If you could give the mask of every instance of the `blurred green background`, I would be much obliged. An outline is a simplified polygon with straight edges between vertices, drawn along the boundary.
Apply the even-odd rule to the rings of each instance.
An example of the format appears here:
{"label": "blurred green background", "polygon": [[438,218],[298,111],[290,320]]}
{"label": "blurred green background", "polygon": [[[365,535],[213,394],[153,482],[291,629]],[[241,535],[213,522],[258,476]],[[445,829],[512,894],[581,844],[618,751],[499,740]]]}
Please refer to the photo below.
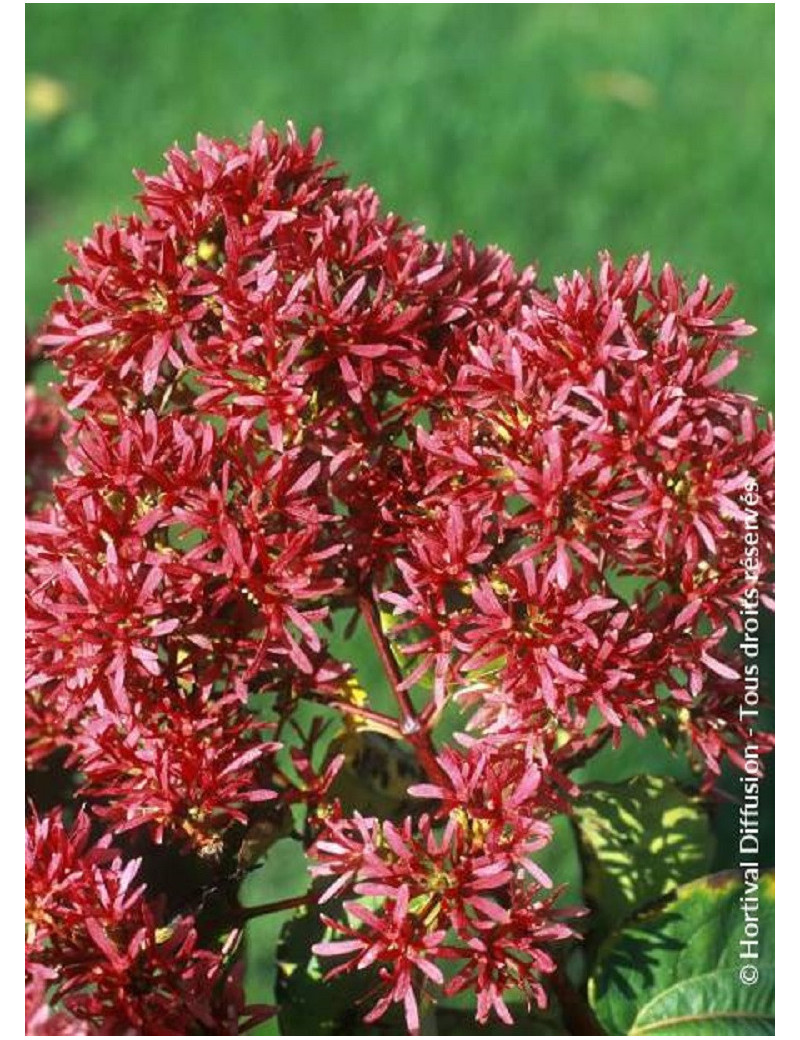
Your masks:
{"label": "blurred green background", "polygon": [[[27,6],[27,320],[30,328],[40,323],[66,262],[61,244],[90,230],[93,223],[132,208],[132,167],[159,169],[163,150],[175,140],[189,147],[196,132],[243,137],[256,119],[278,127],[291,117],[304,135],[318,124],[326,130],[326,155],[336,157],[355,182],[368,181],[379,190],[386,207],[423,223],[436,238],[462,230],[482,244],[499,243],[523,263],[538,262],[542,279],[592,264],[600,247],[619,256],[646,249],[694,277],[705,271],[717,285],[730,281],[740,288],[735,310],[760,328],[733,383],[773,405],[774,262],[773,5],[494,5],[43,4]],[[301,889],[305,865],[291,842],[281,842],[248,884],[248,904],[295,894]],[[256,921],[251,933],[250,992],[256,999],[270,999],[278,918]],[[671,769],[640,747],[609,764],[618,775]],[[721,827],[721,867],[732,850],[734,813]],[[377,680],[372,664],[364,662],[361,675],[368,688]],[[768,625],[762,653],[772,653]]]}
{"label": "blurred green background", "polygon": [[37,324],[53,295],[52,281],[65,267],[61,244],[117,211],[129,212],[136,189],[131,168],[159,169],[161,152],[175,140],[190,146],[195,133],[242,136],[257,118],[279,127],[290,117],[304,134],[318,124],[326,130],[326,149],[354,179],[374,184],[387,207],[420,221],[438,238],[462,229],[481,243],[499,243],[521,262],[538,261],[544,278],[590,264],[601,247],[621,255],[646,249],[693,275],[706,271],[716,283],[731,281],[740,288],[737,307],[760,331],[737,384],[773,401],[773,5],[496,5],[40,4],[27,6],[28,124],[27,320]]}

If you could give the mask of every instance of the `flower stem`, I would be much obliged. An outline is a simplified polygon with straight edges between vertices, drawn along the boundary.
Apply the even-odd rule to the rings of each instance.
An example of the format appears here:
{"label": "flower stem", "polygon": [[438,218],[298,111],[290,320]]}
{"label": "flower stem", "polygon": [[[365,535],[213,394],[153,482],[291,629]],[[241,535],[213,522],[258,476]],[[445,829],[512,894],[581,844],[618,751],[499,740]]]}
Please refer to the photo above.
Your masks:
{"label": "flower stem", "polygon": [[605,747],[612,735],[613,731],[610,725],[596,731],[584,744],[581,750],[570,756],[566,756],[560,766],[565,773],[582,766],[591,758]]}
{"label": "flower stem", "polygon": [[359,608],[383,667],[384,672],[397,702],[401,715],[402,730],[413,729],[417,723],[417,717],[407,691],[401,688],[403,677],[382,629],[379,612],[374,596],[362,593],[359,597]]}
{"label": "flower stem", "polygon": [[285,899],[250,907],[241,907],[236,915],[239,922],[245,922],[254,918],[284,911],[300,907],[313,905],[316,901],[316,894],[308,893],[302,896],[290,897]]}
{"label": "flower stem", "polygon": [[397,719],[383,713],[365,707],[344,702],[337,702],[337,709],[352,716],[357,721],[362,719],[372,723],[374,728],[390,732],[393,737],[401,740],[403,736]]}
{"label": "flower stem", "polygon": [[553,988],[559,1000],[566,1029],[570,1035],[587,1036],[601,1036],[606,1034],[583,996],[573,985],[569,979],[565,967],[561,966],[552,978]]}
{"label": "flower stem", "polygon": [[381,625],[380,616],[374,592],[359,595],[359,608],[380,659],[400,712],[400,735],[414,747],[420,762],[430,778],[442,778],[442,771],[436,760],[436,754],[430,732],[430,724],[426,725],[415,711],[407,690],[403,686],[403,676]]}

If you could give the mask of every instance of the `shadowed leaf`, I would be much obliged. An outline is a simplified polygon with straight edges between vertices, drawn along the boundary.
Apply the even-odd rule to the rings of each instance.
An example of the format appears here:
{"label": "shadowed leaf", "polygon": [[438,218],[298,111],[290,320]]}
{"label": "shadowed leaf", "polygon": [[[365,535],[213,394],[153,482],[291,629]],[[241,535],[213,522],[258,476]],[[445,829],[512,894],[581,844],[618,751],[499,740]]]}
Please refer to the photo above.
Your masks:
{"label": "shadowed leaf", "polygon": [[[745,886],[737,873],[711,875],[677,889],[670,897],[638,915],[604,944],[588,988],[591,1004],[607,1032],[612,1035],[672,1036],[679,1035],[774,1035],[774,876],[768,875]],[[759,960],[740,960],[740,940],[745,937],[742,897],[746,896],[751,908],[758,907]],[[746,985],[739,972],[756,967],[758,978]]]}
{"label": "shadowed leaf", "polygon": [[594,926],[606,934],[637,909],[682,884],[704,875],[709,868],[712,852],[712,841],[706,809],[697,797],[686,793],[671,779],[658,776],[639,776],[618,784],[595,784],[586,786],[574,810],[574,819],[584,871],[584,888],[587,900],[595,911]]}

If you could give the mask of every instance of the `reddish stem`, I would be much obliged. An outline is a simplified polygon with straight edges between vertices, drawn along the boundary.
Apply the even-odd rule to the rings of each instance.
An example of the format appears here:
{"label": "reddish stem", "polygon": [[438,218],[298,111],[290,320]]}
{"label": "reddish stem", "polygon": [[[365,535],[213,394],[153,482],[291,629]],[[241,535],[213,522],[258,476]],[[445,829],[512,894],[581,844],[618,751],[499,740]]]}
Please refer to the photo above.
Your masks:
{"label": "reddish stem", "polygon": [[253,918],[305,906],[313,905],[317,899],[315,894],[308,893],[302,896],[292,897],[251,907],[241,907],[237,914],[238,921],[245,922]]}
{"label": "reddish stem", "polygon": [[397,739],[403,739],[403,734],[397,719],[380,712],[364,707],[343,702],[337,702],[338,709],[357,718],[362,718],[372,723],[377,727],[390,732]]}
{"label": "reddish stem", "polygon": [[415,711],[407,690],[402,686],[403,676],[382,628],[379,611],[374,594],[362,593],[359,597],[359,605],[361,613],[383,666],[384,671],[400,710],[400,735],[414,747],[418,758],[430,778],[440,778],[444,775],[438,764],[429,726],[424,723]]}
{"label": "reddish stem", "polygon": [[416,714],[406,690],[401,688],[403,677],[398,664],[389,646],[381,625],[379,610],[372,595],[360,594],[359,599],[360,610],[382,664],[383,669],[401,713],[401,723],[403,730],[416,728],[417,723]]}
{"label": "reddish stem", "polygon": [[601,1036],[606,1034],[583,996],[573,985],[569,979],[566,970],[562,965],[552,977],[553,988],[559,1000],[561,1007],[564,1023],[570,1035],[581,1036]]}
{"label": "reddish stem", "polygon": [[613,732],[611,726],[607,726],[596,731],[585,743],[582,749],[570,756],[565,756],[564,760],[558,764],[566,774],[582,766],[592,757],[605,747]]}

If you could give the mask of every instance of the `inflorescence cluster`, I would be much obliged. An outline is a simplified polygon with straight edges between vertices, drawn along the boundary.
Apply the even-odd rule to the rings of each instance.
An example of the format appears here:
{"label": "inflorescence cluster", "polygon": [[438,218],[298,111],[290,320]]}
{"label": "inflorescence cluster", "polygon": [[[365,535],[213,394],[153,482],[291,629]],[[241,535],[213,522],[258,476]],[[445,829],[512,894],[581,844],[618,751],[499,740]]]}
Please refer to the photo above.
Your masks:
{"label": "inflorescence cluster", "polygon": [[[442,245],[381,207],[373,189],[352,187],[319,157],[320,134],[305,142],[256,127],[247,145],[201,138],[190,155],[173,148],[164,174],[140,177],[142,214],[100,226],[79,247],[40,342],[63,373],[64,417],[42,405],[44,458],[28,495],[28,763],[36,771],[57,762],[74,785],[73,809],[32,809],[28,831],[28,989],[32,1032],[235,1032],[270,1009],[245,1009],[239,979],[241,914],[223,930],[154,889],[145,864],[166,849],[211,871],[239,861],[256,825],[295,828],[305,842],[328,933],[315,950],[336,972],[371,972],[370,1021],[401,1003],[410,1032],[419,1031],[419,998],[474,990],[479,1021],[511,1018],[504,997],[513,988],[543,1006],[546,981],[575,925],[554,902],[560,890],[536,863],[556,813],[568,810],[577,790],[569,773],[608,741],[657,729],[692,756],[710,787],[726,757],[738,762],[750,737],[739,716],[738,661],[730,643],[754,562],[742,560],[742,527],[755,508],[760,548],[755,579],[766,598],[772,551],[773,434],[755,401],[724,386],[750,326],[724,316],[732,292],[715,295],[706,277],[687,287],[669,266],[655,273],[646,255],[616,266],[602,254],[597,273],[560,278],[548,292],[498,248],[478,249],[462,236]],[[350,732],[377,730],[413,752],[419,767],[405,816],[384,820],[342,805],[334,791],[344,755],[327,751],[332,716]],[[330,631],[339,618],[357,618],[384,667],[393,710],[359,685],[352,663],[331,651]],[[62,422],[65,469],[45,498]],[[459,734],[442,742],[436,726],[455,716]]]}

